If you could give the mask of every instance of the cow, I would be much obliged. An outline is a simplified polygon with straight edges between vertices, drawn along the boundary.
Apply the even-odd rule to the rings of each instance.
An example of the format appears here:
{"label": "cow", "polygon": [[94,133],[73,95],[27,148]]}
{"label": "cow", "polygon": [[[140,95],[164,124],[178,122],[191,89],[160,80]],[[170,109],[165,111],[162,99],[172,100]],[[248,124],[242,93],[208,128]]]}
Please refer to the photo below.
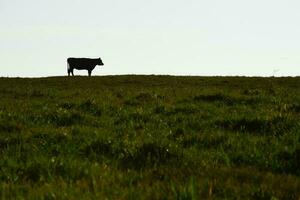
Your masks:
{"label": "cow", "polygon": [[88,75],[91,76],[92,71],[96,66],[97,65],[102,66],[100,65],[104,65],[101,59],[101,58],[94,59],[88,58],[68,58],[67,60],[67,64],[68,66],[67,68],[68,74],[69,77],[71,72],[72,76],[74,76],[73,70],[75,69],[80,70],[86,70],[88,71]]}

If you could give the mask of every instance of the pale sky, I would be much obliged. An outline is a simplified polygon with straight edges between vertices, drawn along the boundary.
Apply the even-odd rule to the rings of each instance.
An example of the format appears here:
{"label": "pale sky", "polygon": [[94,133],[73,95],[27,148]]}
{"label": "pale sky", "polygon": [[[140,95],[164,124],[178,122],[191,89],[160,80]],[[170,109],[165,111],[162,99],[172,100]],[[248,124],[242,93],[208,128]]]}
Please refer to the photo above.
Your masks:
{"label": "pale sky", "polygon": [[[66,61],[67,57],[89,57],[94,58],[101,57],[105,65],[94,69],[93,75],[135,74],[205,75],[223,75],[272,76],[274,70],[278,70],[275,75],[280,76],[300,76],[300,0],[125,0],[0,0],[0,76],[38,77],[43,76],[59,76],[67,74]],[[74,71],[75,74],[86,75],[87,71]]]}

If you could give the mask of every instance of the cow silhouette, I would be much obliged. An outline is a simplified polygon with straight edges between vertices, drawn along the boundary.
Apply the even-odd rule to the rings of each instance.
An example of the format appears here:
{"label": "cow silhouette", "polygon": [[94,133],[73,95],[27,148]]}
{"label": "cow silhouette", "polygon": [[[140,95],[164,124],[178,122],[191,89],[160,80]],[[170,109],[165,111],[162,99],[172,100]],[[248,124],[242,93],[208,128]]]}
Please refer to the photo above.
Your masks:
{"label": "cow silhouette", "polygon": [[71,72],[72,76],[74,76],[73,70],[75,69],[80,70],[86,70],[88,71],[88,75],[91,76],[92,71],[97,65],[101,66],[104,65],[101,59],[101,58],[94,59],[88,58],[68,58],[67,61],[68,69],[67,67],[68,75],[69,77]]}

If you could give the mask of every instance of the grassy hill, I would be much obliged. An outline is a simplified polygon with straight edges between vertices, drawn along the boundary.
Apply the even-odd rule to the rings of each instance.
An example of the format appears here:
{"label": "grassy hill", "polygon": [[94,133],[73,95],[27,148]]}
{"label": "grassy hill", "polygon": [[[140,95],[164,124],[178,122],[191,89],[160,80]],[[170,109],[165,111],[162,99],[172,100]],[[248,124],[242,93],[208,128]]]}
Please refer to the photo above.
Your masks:
{"label": "grassy hill", "polygon": [[59,77],[30,79],[16,78],[0,78],[0,198],[6,199],[186,199],[300,199],[300,78],[257,78],[235,77],[183,77],[161,76],[106,76],[102,77]]}

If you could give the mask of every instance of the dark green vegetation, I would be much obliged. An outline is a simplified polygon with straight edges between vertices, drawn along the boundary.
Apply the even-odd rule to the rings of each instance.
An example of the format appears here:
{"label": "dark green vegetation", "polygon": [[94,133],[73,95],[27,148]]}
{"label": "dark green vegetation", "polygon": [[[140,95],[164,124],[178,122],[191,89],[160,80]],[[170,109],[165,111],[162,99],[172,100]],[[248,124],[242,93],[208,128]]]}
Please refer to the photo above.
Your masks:
{"label": "dark green vegetation", "polygon": [[108,76],[106,77],[59,77],[35,79],[1,78],[0,83],[0,196],[4,199],[105,199],[184,199],[300,199],[300,78],[266,78],[210,77],[128,76]]}

